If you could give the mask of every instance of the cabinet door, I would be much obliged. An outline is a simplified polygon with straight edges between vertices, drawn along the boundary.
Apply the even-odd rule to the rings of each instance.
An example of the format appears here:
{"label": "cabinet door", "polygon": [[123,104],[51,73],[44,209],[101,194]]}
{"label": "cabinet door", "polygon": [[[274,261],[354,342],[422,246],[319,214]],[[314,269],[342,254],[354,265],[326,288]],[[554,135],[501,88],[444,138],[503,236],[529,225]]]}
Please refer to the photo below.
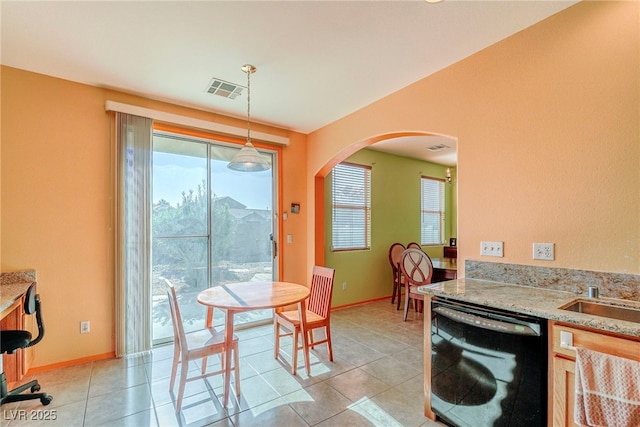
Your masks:
{"label": "cabinet door", "polygon": [[548,425],[555,427],[574,426],[574,407],[575,397],[574,392],[575,370],[575,350],[571,347],[561,345],[561,331],[572,335],[572,346],[587,348],[596,351],[633,360],[640,362],[640,343],[639,338],[614,336],[594,330],[579,329],[571,325],[562,324],[551,322],[550,327],[551,351],[553,355],[551,362],[552,376],[551,385],[553,389],[550,393],[553,397],[553,402],[549,404],[551,412]]}
{"label": "cabinet door", "polygon": [[574,422],[574,412],[575,394],[574,390],[575,372],[575,362],[570,360],[555,356],[553,360],[553,427],[562,427],[577,426]]}
{"label": "cabinet door", "polygon": [[[21,380],[25,370],[24,365],[24,350],[20,349],[15,354],[2,354],[3,361],[2,366],[6,376],[6,380],[10,386]],[[24,330],[23,297],[13,303],[14,304],[3,312],[4,317],[0,321],[0,329],[5,330]]]}

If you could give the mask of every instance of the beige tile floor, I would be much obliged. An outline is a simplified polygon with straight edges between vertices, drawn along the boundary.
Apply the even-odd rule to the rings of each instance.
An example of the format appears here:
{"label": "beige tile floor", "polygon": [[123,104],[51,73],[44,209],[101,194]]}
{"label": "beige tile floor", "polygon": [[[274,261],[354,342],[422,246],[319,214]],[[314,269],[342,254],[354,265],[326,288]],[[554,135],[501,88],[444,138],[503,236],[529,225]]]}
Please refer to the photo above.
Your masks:
{"label": "beige tile floor", "polygon": [[[401,320],[402,313],[386,300],[335,311],[331,314],[334,361],[329,363],[325,345],[319,346],[312,354],[312,372],[307,377],[301,359],[297,376],[290,374],[291,340],[281,343],[288,354],[277,360],[273,357],[273,330],[271,324],[238,331],[240,342],[241,395],[239,399],[231,398],[227,409],[221,407],[222,381],[218,375],[205,380],[187,383],[182,411],[175,414],[175,395],[169,391],[172,345],[155,348],[151,354],[121,359],[98,361],[37,374],[43,390],[54,396],[53,402],[45,408],[35,401],[2,405],[0,426],[34,426],[207,426],[220,427],[243,426],[441,426],[423,416],[423,320],[421,315],[411,313],[407,322]],[[209,363],[211,370],[216,368],[215,363]],[[198,370],[199,366],[193,363],[192,370]]]}

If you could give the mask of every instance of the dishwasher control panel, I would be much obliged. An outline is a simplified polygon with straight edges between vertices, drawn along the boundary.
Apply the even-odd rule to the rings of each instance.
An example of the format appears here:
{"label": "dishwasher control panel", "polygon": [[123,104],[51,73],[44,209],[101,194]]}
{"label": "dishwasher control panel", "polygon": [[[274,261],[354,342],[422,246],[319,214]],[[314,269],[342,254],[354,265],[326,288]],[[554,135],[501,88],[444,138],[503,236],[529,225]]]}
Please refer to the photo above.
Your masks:
{"label": "dishwasher control panel", "polygon": [[442,306],[436,306],[433,310],[433,312],[458,322],[477,327],[494,331],[518,335],[530,335],[535,336],[540,335],[535,331],[529,326],[521,324],[515,321],[509,321],[490,318]]}

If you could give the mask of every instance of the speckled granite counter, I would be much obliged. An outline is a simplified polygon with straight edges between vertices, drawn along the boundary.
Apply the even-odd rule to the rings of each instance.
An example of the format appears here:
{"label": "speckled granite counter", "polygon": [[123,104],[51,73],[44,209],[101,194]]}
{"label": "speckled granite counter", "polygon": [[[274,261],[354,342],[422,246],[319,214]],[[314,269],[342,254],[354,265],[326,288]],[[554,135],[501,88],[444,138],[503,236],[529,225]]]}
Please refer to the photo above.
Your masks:
{"label": "speckled granite counter", "polygon": [[31,283],[37,280],[35,270],[27,270],[16,272],[0,273],[0,313],[9,307],[26,292]]}
{"label": "speckled granite counter", "polygon": [[[419,287],[418,291],[426,295],[434,295],[512,311],[530,314],[539,317],[636,337],[640,337],[640,323],[631,322],[562,310],[559,308],[582,296],[572,292],[517,285],[485,280],[465,278]],[[609,298],[598,298],[604,302],[631,307],[640,309],[640,302],[628,300]]]}

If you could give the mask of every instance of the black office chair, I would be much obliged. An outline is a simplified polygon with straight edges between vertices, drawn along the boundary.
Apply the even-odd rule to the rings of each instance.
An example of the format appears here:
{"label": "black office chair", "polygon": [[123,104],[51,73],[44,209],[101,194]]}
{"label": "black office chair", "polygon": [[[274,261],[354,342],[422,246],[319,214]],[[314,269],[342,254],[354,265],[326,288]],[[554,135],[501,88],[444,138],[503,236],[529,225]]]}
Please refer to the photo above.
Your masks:
{"label": "black office chair", "polygon": [[[32,340],[32,335],[29,331],[21,330],[6,330],[0,331],[0,344],[1,352],[0,357],[5,353],[15,353],[18,349],[31,347],[41,341],[44,335],[44,328],[41,315],[40,297],[36,293],[36,284],[34,283],[29,286],[25,296],[24,311],[26,315],[36,314],[36,318],[38,329],[38,336]],[[48,405],[53,400],[52,396],[45,393],[35,393],[40,390],[40,386],[37,380],[33,380],[25,384],[10,391],[7,391],[7,383],[5,374],[2,368],[0,391],[0,405],[7,403],[36,399],[40,399],[42,405]],[[20,394],[29,389],[32,394]]]}

